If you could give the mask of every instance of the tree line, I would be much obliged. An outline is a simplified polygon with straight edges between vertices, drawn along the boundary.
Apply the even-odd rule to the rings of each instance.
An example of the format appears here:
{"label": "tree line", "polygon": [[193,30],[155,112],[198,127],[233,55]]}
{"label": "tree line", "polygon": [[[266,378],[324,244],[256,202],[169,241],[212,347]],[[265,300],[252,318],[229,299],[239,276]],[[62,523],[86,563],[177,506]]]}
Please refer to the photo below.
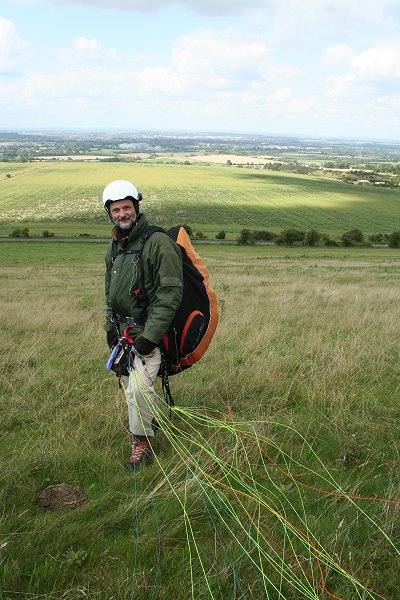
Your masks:
{"label": "tree line", "polygon": [[[360,229],[355,228],[347,231],[337,238],[332,237],[315,229],[311,229],[306,231],[293,228],[284,229],[279,234],[266,230],[252,230],[244,228],[240,233],[236,240],[239,245],[253,245],[257,242],[267,242],[279,245],[290,246],[296,245],[336,247],[341,246],[345,247],[366,246],[377,244],[387,245],[391,248],[400,248],[400,231],[395,231],[389,234],[383,233],[370,234],[366,238]],[[31,238],[29,228],[16,228],[9,235],[9,237],[18,238]],[[191,226],[186,224],[184,228],[192,239],[201,240],[207,239],[206,235],[200,231],[195,232]],[[222,230],[216,234],[215,238],[219,240],[226,240],[226,231]],[[55,236],[54,232],[44,230],[40,236],[44,238],[50,238]],[[80,237],[90,236],[88,234],[80,234]]]}
{"label": "tree line", "polygon": [[[379,244],[386,245],[392,248],[396,248],[400,247],[400,231],[395,231],[389,234],[385,233],[381,233],[371,234],[366,237],[360,229],[355,228],[345,232],[340,236],[335,238],[325,233],[322,233],[316,229],[305,230],[301,230],[293,228],[283,229],[280,233],[276,233],[266,230],[258,230],[242,229],[236,240],[239,245],[253,245],[257,242],[267,242],[279,245],[291,246],[296,245],[333,247],[338,246],[350,247],[355,246],[369,246],[375,244]],[[191,226],[187,224],[183,226],[191,238],[196,239],[207,239],[206,235],[200,231],[195,232]],[[221,240],[226,239],[226,231],[222,230],[216,234],[215,238]]]}
{"label": "tree line", "polygon": [[400,231],[395,231],[389,234],[379,233],[367,235],[367,239],[360,229],[355,228],[345,232],[337,238],[332,237],[315,229],[311,229],[306,231],[293,228],[288,228],[277,234],[267,231],[252,231],[248,229],[242,229],[237,240],[240,245],[250,245],[254,244],[258,241],[265,241],[272,242],[278,245],[293,246],[293,245],[320,246],[334,247],[337,246],[352,247],[357,246],[369,246],[375,244],[382,244],[387,245],[391,248],[400,248]]}

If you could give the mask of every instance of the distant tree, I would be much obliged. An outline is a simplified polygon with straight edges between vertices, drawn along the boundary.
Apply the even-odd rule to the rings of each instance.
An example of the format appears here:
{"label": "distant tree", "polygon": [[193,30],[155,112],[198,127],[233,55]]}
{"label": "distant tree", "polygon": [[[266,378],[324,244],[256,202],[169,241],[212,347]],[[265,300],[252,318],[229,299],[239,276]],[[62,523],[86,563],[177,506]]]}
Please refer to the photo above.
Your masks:
{"label": "distant tree", "polygon": [[361,230],[356,228],[355,228],[344,233],[342,237],[345,236],[350,240],[357,243],[360,243],[364,241],[364,236]]}
{"label": "distant tree", "polygon": [[278,171],[283,169],[285,165],[283,163],[279,162],[272,162],[270,163],[265,163],[263,168],[266,170]]}
{"label": "distant tree", "polygon": [[226,238],[226,232],[223,230],[221,230],[218,234],[217,232],[216,239],[221,239],[221,240]]}
{"label": "distant tree", "polygon": [[198,239],[207,239],[207,236],[202,232],[200,231],[195,233],[195,238]]}
{"label": "distant tree", "polygon": [[6,178],[11,178],[11,174],[9,173],[7,173],[6,176]]}
{"label": "distant tree", "polygon": [[372,234],[368,236],[369,241],[373,243],[383,243],[384,241],[384,234],[380,233],[376,234]]}
{"label": "distant tree", "polygon": [[338,242],[334,239],[333,239],[328,236],[327,235],[324,239],[324,245],[327,247],[336,247],[338,246]]}
{"label": "distant tree", "polygon": [[55,236],[55,233],[53,232],[47,231],[49,230],[44,230],[42,233],[42,237],[45,238],[51,238]]}
{"label": "distant tree", "polygon": [[396,231],[389,235],[389,247],[392,248],[400,248],[400,231]]}
{"label": "distant tree", "polygon": [[232,162],[229,158],[226,162],[227,167],[228,166],[232,166]]}
{"label": "distant tree", "polygon": [[193,230],[191,226],[186,224],[184,225],[183,226],[183,227],[187,233],[189,237],[192,237],[193,233]]}
{"label": "distant tree", "polygon": [[347,234],[343,234],[341,237],[341,241],[344,247],[351,247],[355,245],[355,241],[349,237],[348,238]]}
{"label": "distant tree", "polygon": [[275,234],[269,231],[263,230],[257,230],[253,232],[253,236],[254,240],[259,241],[271,241],[275,239]]}
{"label": "distant tree", "polygon": [[314,246],[320,241],[321,237],[321,236],[320,232],[314,229],[307,231],[305,237],[305,243],[310,246]]}
{"label": "distant tree", "polygon": [[14,230],[9,234],[9,237],[13,237],[18,238],[22,236],[22,230],[19,228],[18,228]]}
{"label": "distant tree", "polygon": [[22,238],[23,237],[28,237],[30,236],[29,229],[30,228],[23,228],[21,231]]}
{"label": "distant tree", "polygon": [[240,233],[240,236],[237,238],[238,244],[243,245],[254,245],[254,239],[252,233],[249,229],[242,229]]}
{"label": "distant tree", "polygon": [[291,246],[296,242],[301,242],[304,240],[305,232],[295,229],[287,229],[282,231],[277,240],[278,244]]}

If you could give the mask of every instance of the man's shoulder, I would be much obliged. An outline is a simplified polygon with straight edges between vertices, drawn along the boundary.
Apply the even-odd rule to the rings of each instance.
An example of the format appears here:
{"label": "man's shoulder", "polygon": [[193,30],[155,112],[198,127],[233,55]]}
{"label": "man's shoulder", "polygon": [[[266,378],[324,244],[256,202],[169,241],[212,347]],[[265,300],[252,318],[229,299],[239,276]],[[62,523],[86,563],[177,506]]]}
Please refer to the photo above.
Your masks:
{"label": "man's shoulder", "polygon": [[148,230],[149,234],[145,242],[145,246],[152,247],[163,246],[170,247],[176,244],[169,236],[166,230],[154,226],[154,230],[151,226]]}
{"label": "man's shoulder", "polygon": [[181,251],[178,244],[169,236],[167,231],[159,228],[151,233],[144,245],[143,251],[149,256],[156,253],[175,254],[181,257]]}

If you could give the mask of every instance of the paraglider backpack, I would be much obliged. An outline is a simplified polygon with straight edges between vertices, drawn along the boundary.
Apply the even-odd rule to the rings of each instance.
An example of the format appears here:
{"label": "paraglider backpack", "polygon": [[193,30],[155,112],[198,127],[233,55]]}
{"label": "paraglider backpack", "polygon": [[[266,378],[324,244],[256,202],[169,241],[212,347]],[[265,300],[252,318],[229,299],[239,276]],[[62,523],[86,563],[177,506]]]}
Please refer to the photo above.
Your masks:
{"label": "paraglider backpack", "polygon": [[[216,295],[210,284],[208,271],[204,261],[195,250],[185,229],[180,226],[174,227],[166,231],[160,227],[150,226],[143,235],[139,258],[145,244],[154,232],[163,232],[179,245],[182,253],[183,275],[183,295],[181,303],[169,328],[163,338],[162,351],[169,376],[178,373],[190,367],[201,359],[210,344],[218,323],[218,313]],[[142,276],[144,282],[143,265],[141,260]]]}

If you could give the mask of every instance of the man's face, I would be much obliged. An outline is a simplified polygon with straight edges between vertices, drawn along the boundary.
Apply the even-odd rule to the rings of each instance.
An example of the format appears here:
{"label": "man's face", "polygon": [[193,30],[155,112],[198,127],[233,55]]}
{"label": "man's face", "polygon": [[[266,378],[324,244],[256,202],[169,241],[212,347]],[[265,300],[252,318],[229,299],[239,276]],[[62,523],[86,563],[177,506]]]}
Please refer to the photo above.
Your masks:
{"label": "man's face", "polygon": [[112,222],[117,226],[122,229],[129,229],[134,223],[136,219],[136,213],[132,201],[128,199],[111,202],[109,210]]}

